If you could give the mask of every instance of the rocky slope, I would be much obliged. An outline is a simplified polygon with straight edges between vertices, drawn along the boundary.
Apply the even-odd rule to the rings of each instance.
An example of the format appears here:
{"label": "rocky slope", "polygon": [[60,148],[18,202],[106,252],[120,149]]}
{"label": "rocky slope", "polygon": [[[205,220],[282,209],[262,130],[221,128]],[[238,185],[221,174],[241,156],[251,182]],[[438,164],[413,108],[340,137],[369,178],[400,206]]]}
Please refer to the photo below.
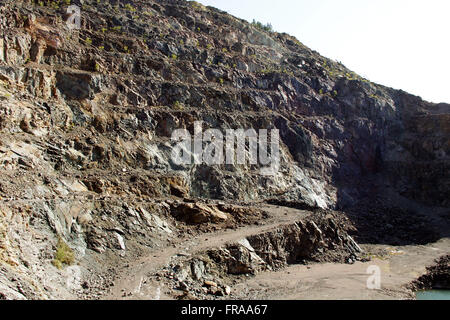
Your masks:
{"label": "rocky slope", "polygon": [[[8,298],[47,298],[102,297],[104,289],[115,285],[115,275],[123,264],[202,233],[266,223],[272,216],[254,204],[265,202],[311,210],[345,210],[359,217],[345,227],[333,227],[342,237],[321,239],[332,244],[316,247],[303,257],[307,260],[337,246],[339,253],[326,261],[345,259],[356,251],[346,246],[347,231],[366,240],[371,236],[358,234],[358,229],[371,233],[365,224],[366,209],[386,214],[364,199],[378,197],[385,207],[393,206],[386,223],[375,223],[378,233],[406,224],[405,214],[428,213],[427,218],[414,218],[414,240],[404,235],[405,241],[419,242],[429,236],[448,236],[448,213],[450,194],[450,105],[429,103],[407,93],[378,85],[360,77],[341,64],[323,57],[289,35],[265,31],[223,12],[191,1],[71,1],[81,8],[81,29],[71,29],[66,25],[68,1],[18,1],[2,0],[0,4],[0,256],[0,296]],[[255,165],[176,165],[171,158],[171,135],[174,129],[185,128],[193,132],[194,121],[202,120],[204,128],[280,129],[282,166],[275,176],[263,176]],[[66,258],[72,251],[74,261],[59,259],[72,265],[57,269],[57,250]],[[315,240],[314,230],[300,229],[306,238]],[[431,230],[426,224],[428,220],[437,222],[441,230]],[[273,236],[267,235],[255,241],[263,245]],[[59,238],[69,245],[68,254],[58,243]],[[78,285],[70,285],[71,279],[82,279]],[[259,253],[259,260],[273,259]]]}

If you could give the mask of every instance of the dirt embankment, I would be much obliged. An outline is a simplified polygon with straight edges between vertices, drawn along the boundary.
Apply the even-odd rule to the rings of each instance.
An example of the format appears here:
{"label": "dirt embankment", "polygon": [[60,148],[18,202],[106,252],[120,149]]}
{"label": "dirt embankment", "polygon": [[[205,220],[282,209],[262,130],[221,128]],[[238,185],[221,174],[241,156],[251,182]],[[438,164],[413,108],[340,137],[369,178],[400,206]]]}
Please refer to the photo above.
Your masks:
{"label": "dirt embankment", "polygon": [[434,265],[428,266],[426,269],[426,274],[422,275],[416,280],[412,283],[412,287],[414,290],[435,289],[445,289],[450,290],[450,255],[445,255],[436,260]]}

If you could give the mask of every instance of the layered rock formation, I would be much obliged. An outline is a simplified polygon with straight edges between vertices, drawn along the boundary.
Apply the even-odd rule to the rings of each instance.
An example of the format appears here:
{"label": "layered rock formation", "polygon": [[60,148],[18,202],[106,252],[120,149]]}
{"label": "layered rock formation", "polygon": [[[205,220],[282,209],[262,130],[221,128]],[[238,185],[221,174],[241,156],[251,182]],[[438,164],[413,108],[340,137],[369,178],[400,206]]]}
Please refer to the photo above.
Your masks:
{"label": "layered rock formation", "polygon": [[[145,248],[163,246],[187,231],[186,224],[245,223],[263,218],[256,214],[241,220],[238,214],[190,200],[198,198],[236,202],[281,201],[293,202],[306,208],[345,209],[356,205],[360,199],[386,192],[425,206],[449,208],[450,105],[429,103],[407,93],[382,86],[360,77],[341,64],[321,56],[290,35],[265,31],[216,9],[190,1],[71,1],[81,9],[80,29],[69,28],[66,22],[69,1],[4,1],[0,5],[0,229],[2,236],[0,247],[3,279],[0,283],[1,295],[17,298],[42,298],[71,297],[75,294],[64,285],[60,272],[50,264],[59,236],[75,251],[84,272],[116,266],[122,255],[140,255]],[[275,176],[261,175],[258,165],[176,165],[171,157],[173,130],[183,128],[193,132],[194,121],[203,121],[203,129],[280,129],[281,167]],[[99,281],[104,284],[113,280],[103,276]],[[20,288],[14,285],[12,278],[20,279]]]}

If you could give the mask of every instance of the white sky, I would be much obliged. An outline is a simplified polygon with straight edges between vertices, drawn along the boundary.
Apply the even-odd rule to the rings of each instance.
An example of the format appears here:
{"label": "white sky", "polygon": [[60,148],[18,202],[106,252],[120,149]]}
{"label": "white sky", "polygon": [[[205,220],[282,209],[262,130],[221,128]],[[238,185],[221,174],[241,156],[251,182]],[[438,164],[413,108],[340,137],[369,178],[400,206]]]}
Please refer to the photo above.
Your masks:
{"label": "white sky", "polygon": [[197,0],[202,4],[212,6],[249,21],[255,19],[264,23],[271,23],[275,31],[291,34],[307,46],[325,56],[342,62],[345,66],[371,81],[407,91],[431,102],[450,102],[450,0],[444,0],[281,0]]}

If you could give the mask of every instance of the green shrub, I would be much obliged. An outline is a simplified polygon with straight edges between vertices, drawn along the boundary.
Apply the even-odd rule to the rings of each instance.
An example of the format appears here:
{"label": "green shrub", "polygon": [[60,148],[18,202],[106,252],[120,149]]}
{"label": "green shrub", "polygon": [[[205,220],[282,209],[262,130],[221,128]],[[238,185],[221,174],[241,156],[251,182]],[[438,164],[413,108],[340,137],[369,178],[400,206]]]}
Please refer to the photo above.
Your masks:
{"label": "green shrub", "polygon": [[196,1],[189,1],[190,4],[192,8],[194,8],[196,10],[203,11],[207,10],[205,6],[200,3],[199,3]]}
{"label": "green shrub", "polygon": [[258,21],[254,20],[253,20],[251,24],[255,27],[259,29],[264,31],[271,32],[273,31],[273,28],[271,24],[270,23],[264,24]]}
{"label": "green shrub", "polygon": [[67,245],[61,237],[59,237],[55,254],[54,259],[52,262],[53,265],[59,269],[62,269],[63,265],[70,265],[74,263],[74,253],[72,249]]}
{"label": "green shrub", "polygon": [[175,101],[173,104],[173,108],[176,110],[183,110],[184,108],[184,104],[178,101]]}
{"label": "green shrub", "polygon": [[50,5],[52,8],[56,10],[59,9],[59,4],[58,6],[59,1],[58,3],[54,2],[51,2]]}
{"label": "green shrub", "polygon": [[128,3],[129,4],[127,4],[124,6],[126,10],[127,9],[129,11],[133,12],[137,10],[132,6],[132,5]]}
{"label": "green shrub", "polygon": [[287,74],[285,75],[293,76],[294,74],[293,72],[285,68],[280,68],[268,67],[261,70],[260,73],[265,74],[273,74],[271,73],[280,74]]}

